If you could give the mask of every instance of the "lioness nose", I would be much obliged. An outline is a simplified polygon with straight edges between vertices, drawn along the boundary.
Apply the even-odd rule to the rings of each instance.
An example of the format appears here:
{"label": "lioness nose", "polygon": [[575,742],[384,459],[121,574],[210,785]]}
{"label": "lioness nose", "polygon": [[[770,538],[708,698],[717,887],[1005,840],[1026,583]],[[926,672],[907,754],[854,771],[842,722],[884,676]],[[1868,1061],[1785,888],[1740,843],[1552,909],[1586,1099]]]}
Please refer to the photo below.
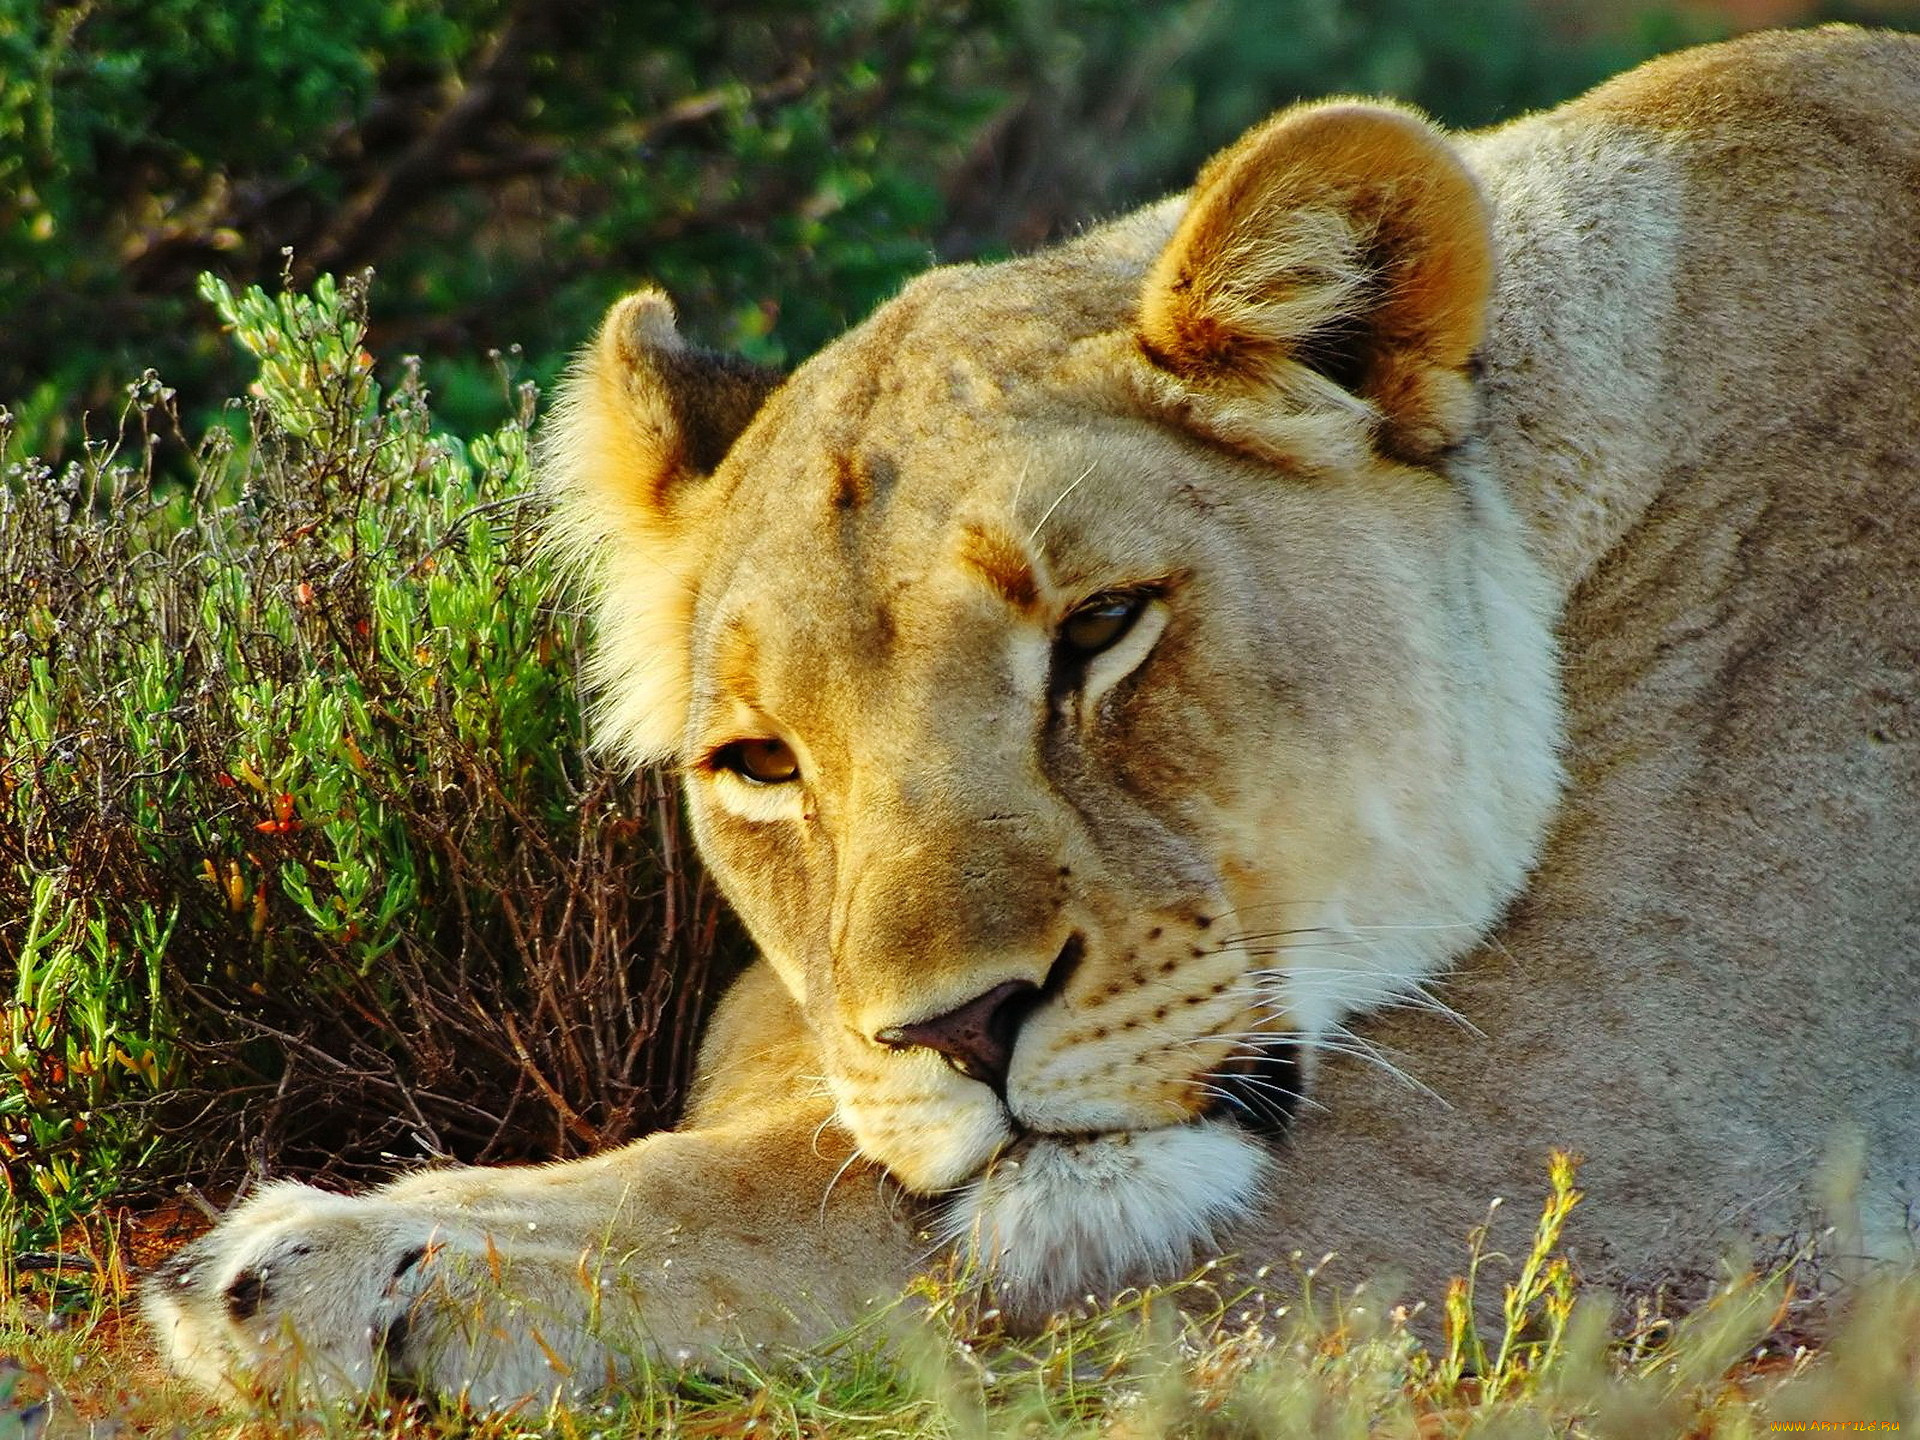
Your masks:
{"label": "lioness nose", "polygon": [[1039,987],[1031,982],[1017,979],[1006,982],[948,1012],[925,1021],[883,1029],[874,1036],[879,1044],[896,1049],[927,1048],[943,1056],[957,1072],[1003,1091],[1019,1024],[1039,997]]}

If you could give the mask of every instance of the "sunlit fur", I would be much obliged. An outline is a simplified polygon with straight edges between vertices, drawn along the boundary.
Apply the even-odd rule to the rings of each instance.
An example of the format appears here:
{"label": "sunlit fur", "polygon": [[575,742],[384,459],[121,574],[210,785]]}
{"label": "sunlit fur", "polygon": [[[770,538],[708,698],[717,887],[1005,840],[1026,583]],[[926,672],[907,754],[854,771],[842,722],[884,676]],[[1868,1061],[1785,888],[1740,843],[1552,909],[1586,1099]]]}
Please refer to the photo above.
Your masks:
{"label": "sunlit fur", "polygon": [[[691,350],[650,291],[618,304],[566,387],[547,445],[560,533],[597,626],[596,715],[615,754],[678,762],[702,853],[764,954],[719,1007],[682,1129],[575,1165],[417,1175],[353,1200],[279,1187],[244,1206],[148,1285],[148,1310],[175,1362],[203,1378],[355,1394],[382,1375],[489,1407],[589,1391],[643,1363],[755,1357],[754,1345],[813,1342],[946,1254],[1019,1320],[1234,1253],[1247,1264],[1337,1250],[1352,1277],[1390,1269],[1433,1300],[1491,1198],[1535,1192],[1551,1146],[1588,1157],[1566,1243],[1585,1274],[1615,1285],[1689,1284],[1738,1239],[1768,1243],[1812,1224],[1812,1182],[1830,1148],[1865,1157],[1836,1249],[1897,1253],[1920,1180],[1920,966],[1920,506],[1913,408],[1920,389],[1920,42],[1834,29],[1700,50],[1646,67],[1565,108],[1484,135],[1447,138],[1405,109],[1343,102],[1283,112],[1225,151],[1190,191],[1033,258],[929,273],[785,381]],[[903,1037],[1001,987],[1026,998],[997,1089]],[[1061,644],[1069,616],[1126,595],[1140,627],[1090,657]],[[800,779],[760,789],[726,763],[736,741],[787,744]]]}

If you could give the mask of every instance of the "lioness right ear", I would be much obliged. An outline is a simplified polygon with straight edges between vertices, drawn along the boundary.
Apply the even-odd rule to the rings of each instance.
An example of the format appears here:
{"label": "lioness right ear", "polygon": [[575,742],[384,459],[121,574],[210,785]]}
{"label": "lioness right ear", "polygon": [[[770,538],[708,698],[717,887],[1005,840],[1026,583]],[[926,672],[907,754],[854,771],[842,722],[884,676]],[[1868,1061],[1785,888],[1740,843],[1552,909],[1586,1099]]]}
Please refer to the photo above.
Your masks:
{"label": "lioness right ear", "polygon": [[1137,319],[1136,342],[1165,381],[1161,396],[1185,422],[1222,440],[1285,461],[1361,443],[1413,464],[1429,462],[1467,434],[1476,406],[1468,369],[1483,336],[1492,275],[1491,233],[1485,202],[1456,150],[1437,130],[1411,111],[1375,104],[1336,102],[1287,110],[1249,133],[1203,168],[1178,227],[1146,279]]}
{"label": "lioness right ear", "polygon": [[593,694],[594,740],[636,765],[670,754],[680,742],[690,697],[690,631],[697,573],[711,510],[719,501],[707,479],[783,377],[745,360],[695,349],[678,334],[672,305],[658,290],[641,290],[616,302],[568,377],[546,427],[541,468],[553,500],[551,534],[564,566],[588,595],[596,624],[585,678]]}

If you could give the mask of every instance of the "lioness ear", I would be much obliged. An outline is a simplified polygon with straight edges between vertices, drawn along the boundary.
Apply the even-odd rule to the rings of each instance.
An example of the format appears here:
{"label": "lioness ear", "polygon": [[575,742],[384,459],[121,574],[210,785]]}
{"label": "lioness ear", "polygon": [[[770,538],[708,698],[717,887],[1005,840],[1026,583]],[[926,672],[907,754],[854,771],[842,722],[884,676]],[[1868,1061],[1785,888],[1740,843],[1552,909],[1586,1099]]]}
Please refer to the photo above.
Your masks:
{"label": "lioness ear", "polygon": [[1467,434],[1476,406],[1467,368],[1482,339],[1492,275],[1491,238],[1485,203],[1456,151],[1433,127],[1411,112],[1379,105],[1339,102],[1285,111],[1243,137],[1201,171],[1182,220],[1147,277],[1138,312],[1136,339],[1151,363],[1173,382],[1182,419],[1226,441],[1291,461],[1340,437],[1366,438],[1387,454],[1416,463],[1428,462]]}
{"label": "lioness ear", "polygon": [[672,304],[659,291],[641,290],[616,303],[568,376],[550,419],[542,449],[542,473],[554,499],[551,532],[563,563],[590,600],[596,627],[585,679],[594,694],[594,739],[633,764],[661,758],[679,745],[690,693],[689,633],[703,538],[716,499],[706,481],[782,377],[741,359],[704,352],[688,345],[677,332]]}

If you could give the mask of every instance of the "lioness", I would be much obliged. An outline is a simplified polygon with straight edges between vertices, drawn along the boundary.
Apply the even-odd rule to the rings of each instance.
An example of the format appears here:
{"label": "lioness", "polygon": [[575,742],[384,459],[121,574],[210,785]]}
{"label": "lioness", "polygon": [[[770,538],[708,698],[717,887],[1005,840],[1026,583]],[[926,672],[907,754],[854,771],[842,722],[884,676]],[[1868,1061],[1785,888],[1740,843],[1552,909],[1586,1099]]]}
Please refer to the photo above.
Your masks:
{"label": "lioness", "polygon": [[175,1364],[203,1380],[357,1394],[389,1378],[493,1408],[589,1393],[651,1358],[714,1364],[743,1345],[816,1341],[953,1246],[1003,1304],[1031,1318],[1086,1293],[1176,1276],[1205,1255],[1340,1251],[1354,1276],[1388,1267],[1431,1296],[1493,1195],[1535,1192],[1550,1145],[1587,1156],[1571,1248],[1588,1276],[1630,1280],[1710,1263],[1730,1238],[1786,1235],[1807,1220],[1807,1183],[1838,1134],[1865,1148],[1860,1228],[1876,1248],[1901,1247],[1920,1163],[1920,40],[1840,28],[1749,39],[1656,61],[1561,109],[1484,134],[1448,138],[1406,108],[1340,101],[1282,112],[1205,167],[1191,191],[1025,260],[933,271],[785,380],[687,346],[657,293],[616,305],[555,415],[548,464],[597,615],[601,733],[627,759],[678,764],[703,854],[765,954],[717,1014],[685,1127],[577,1164],[419,1172],[361,1197],[278,1183],[249,1200],[147,1286],[146,1307]]}

